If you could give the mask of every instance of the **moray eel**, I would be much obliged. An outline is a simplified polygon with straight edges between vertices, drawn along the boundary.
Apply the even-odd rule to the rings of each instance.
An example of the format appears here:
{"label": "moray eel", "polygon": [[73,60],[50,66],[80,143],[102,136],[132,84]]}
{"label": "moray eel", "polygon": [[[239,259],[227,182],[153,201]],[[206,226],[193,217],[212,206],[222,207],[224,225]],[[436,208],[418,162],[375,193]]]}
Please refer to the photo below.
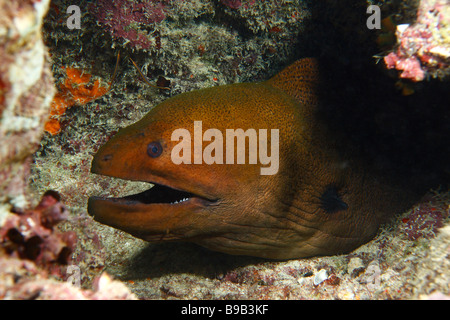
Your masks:
{"label": "moray eel", "polygon": [[[156,106],[140,121],[120,131],[99,149],[92,162],[92,173],[125,179],[148,182],[155,186],[144,192],[119,198],[91,197],[88,202],[88,212],[96,221],[124,231],[147,241],[190,241],[213,250],[235,255],[247,255],[273,259],[287,259],[338,254],[348,252],[371,240],[385,217],[407,208],[398,191],[388,185],[355,160],[355,154],[341,150],[336,137],[331,134],[318,115],[318,86],[320,82],[317,61],[310,57],[298,61],[267,81],[258,83],[245,83],[220,86],[184,93],[171,98]],[[237,159],[244,145],[235,140],[233,146],[226,136],[227,129],[243,129],[244,135],[248,133],[245,158]],[[263,148],[263,154],[251,154],[249,128],[257,133],[258,150]],[[192,141],[183,141],[187,137],[173,132],[190,134]],[[230,148],[220,147],[221,143],[230,143]],[[266,157],[270,154],[273,163],[269,164]],[[208,161],[204,155],[213,156]],[[200,137],[200,144],[194,142]]]}

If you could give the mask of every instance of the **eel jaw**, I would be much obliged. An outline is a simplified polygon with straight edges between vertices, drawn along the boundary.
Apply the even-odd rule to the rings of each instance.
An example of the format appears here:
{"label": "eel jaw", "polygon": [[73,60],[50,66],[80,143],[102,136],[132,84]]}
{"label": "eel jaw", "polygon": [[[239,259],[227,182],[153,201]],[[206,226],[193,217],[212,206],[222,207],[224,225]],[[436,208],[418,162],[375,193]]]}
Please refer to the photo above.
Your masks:
{"label": "eel jaw", "polygon": [[[160,184],[155,184],[152,188],[140,193],[119,198],[110,198],[93,196],[88,199],[88,212],[96,221],[124,231],[134,236],[148,241],[177,240],[189,237],[187,234],[195,235],[191,231],[202,227],[201,226],[203,218],[208,218],[205,214],[210,206],[215,206],[219,203],[219,199],[210,199],[185,191],[179,190]],[[197,216],[199,214],[204,217]]]}

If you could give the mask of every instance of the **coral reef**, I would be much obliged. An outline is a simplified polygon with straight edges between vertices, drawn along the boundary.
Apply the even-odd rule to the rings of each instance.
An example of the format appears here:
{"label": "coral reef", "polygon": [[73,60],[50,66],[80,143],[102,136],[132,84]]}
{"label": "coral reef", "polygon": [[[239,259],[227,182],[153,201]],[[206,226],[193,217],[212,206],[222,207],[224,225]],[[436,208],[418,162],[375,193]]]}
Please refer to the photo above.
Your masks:
{"label": "coral reef", "polygon": [[38,147],[43,133],[43,128],[54,92],[53,81],[51,74],[48,54],[43,42],[41,28],[45,14],[49,5],[50,0],[38,1],[12,1],[0,0],[0,6],[2,14],[0,21],[0,141],[0,205],[22,207],[27,206],[26,192],[27,180],[29,175],[31,156]]}
{"label": "coral reef", "polygon": [[56,192],[50,191],[43,195],[41,202],[34,209],[15,213],[9,216],[0,228],[0,299],[90,299],[94,300],[101,299],[137,299],[122,282],[113,280],[106,272],[96,278],[91,290],[82,290],[80,286],[82,281],[78,266],[71,264],[72,252],[75,246],[77,236],[74,231],[59,232],[55,226],[68,218],[68,213]]}
{"label": "coral reef", "polygon": [[414,81],[421,81],[428,77],[443,79],[450,75],[450,5],[448,0],[421,0],[417,15],[417,21],[411,25],[402,24],[397,26],[396,34],[398,43],[397,48],[383,59],[389,69],[396,69],[401,71],[400,77]]}
{"label": "coral reef", "polygon": [[34,209],[22,212],[17,212],[6,219],[3,225],[0,229],[0,248],[4,249],[7,254],[22,259],[28,259],[34,261],[37,265],[44,266],[48,268],[55,263],[65,265],[70,263],[71,259],[71,255],[76,242],[76,234],[72,231],[61,233],[54,228],[58,223],[67,219],[68,215],[67,211],[60,201],[60,196],[55,192],[49,191],[45,193],[40,202]]}
{"label": "coral reef", "polygon": [[139,49],[148,49],[156,44],[150,37],[148,32],[144,31],[142,27],[147,27],[160,22],[166,18],[166,12],[169,1],[147,0],[138,2],[129,0],[114,1],[102,0],[90,6],[96,17],[99,23],[106,27],[107,31],[115,38],[123,41],[133,47]]}
{"label": "coral reef", "polygon": [[[60,232],[56,225],[68,218],[68,213],[57,192],[46,192],[39,204],[32,209],[27,209],[34,200],[28,189],[28,182],[33,154],[39,145],[55,91],[51,70],[49,55],[43,41],[42,26],[50,1],[1,1],[0,6],[2,13],[0,20],[0,79],[0,266],[0,299],[131,299],[135,298],[123,284],[113,280],[105,274],[101,276],[92,290],[83,290],[69,283],[59,281],[67,275],[66,270],[69,266],[77,237],[73,231]],[[92,87],[87,87],[80,83],[77,91],[77,97],[83,94],[82,89],[87,91],[89,97],[101,90],[96,81]],[[72,75],[77,79],[87,79],[73,69]],[[65,89],[75,98],[73,88],[67,85]]]}
{"label": "coral reef", "polygon": [[430,199],[428,203],[426,198],[421,205],[416,206],[408,216],[402,219],[404,226],[402,233],[410,240],[417,240],[421,238],[434,238],[438,232],[438,230],[444,226],[444,222],[449,216],[449,209],[445,202],[440,203],[436,203],[435,199]]}
{"label": "coral reef", "polygon": [[[239,0],[221,0],[220,2],[224,5],[231,9],[237,9],[242,6],[242,2]],[[252,1],[252,4],[254,4],[254,1]]]}
{"label": "coral reef", "polygon": [[[289,47],[297,42],[296,36],[302,29],[302,21],[308,17],[308,11],[302,1],[297,0],[292,3],[288,1],[280,0],[277,7],[261,2],[250,1],[241,3],[241,1],[228,1],[217,3],[211,0],[186,2],[180,1],[143,1],[139,2],[124,0],[120,1],[100,1],[90,6],[94,21],[112,36],[114,47],[118,45],[140,52],[151,52],[152,61],[140,62],[144,70],[158,69],[163,71],[165,75],[187,81],[179,85],[186,86],[190,83],[207,81],[204,86],[240,81],[241,69],[250,67],[255,75],[272,62],[285,60],[289,54]],[[243,26],[244,35],[240,35],[229,26],[230,21],[236,21]],[[215,23],[204,23],[209,19],[214,19]],[[225,78],[218,78],[215,74],[224,74]],[[159,57],[164,57],[165,63],[159,62]],[[176,86],[173,92],[179,92],[180,88]],[[265,55],[269,60],[262,59]]]}
{"label": "coral reef", "polygon": [[112,300],[133,300],[137,299],[124,284],[118,281],[112,280],[108,274],[104,273],[97,279],[95,287],[91,290],[84,290],[70,282],[62,282],[50,277],[47,272],[39,268],[33,263],[29,261],[6,257],[2,257],[0,252],[0,299],[5,300],[103,300],[107,299]]}
{"label": "coral reef", "polygon": [[[87,195],[121,196],[147,188],[149,186],[90,175],[90,162],[95,151],[118,130],[138,120],[154,106],[169,96],[195,89],[229,83],[267,79],[296,58],[311,54],[311,41],[322,47],[318,54],[332,55],[334,64],[360,68],[360,73],[368,73],[358,62],[358,54],[369,46],[368,30],[356,24],[360,19],[364,27],[366,16],[358,17],[347,3],[326,0],[324,15],[314,15],[310,7],[321,6],[323,2],[298,0],[256,1],[249,0],[155,1],[140,1],[153,9],[150,13],[140,10],[136,1],[77,1],[82,13],[81,30],[68,30],[65,24],[67,7],[73,3],[67,0],[53,0],[44,24],[45,43],[50,49],[57,89],[67,93],[63,98],[64,114],[54,115],[60,126],[59,135],[45,134],[31,164],[26,158],[37,148],[55,90],[51,84],[50,70],[38,32],[48,1],[0,1],[4,14],[0,19],[0,53],[4,62],[0,64],[0,112],[2,119],[0,131],[0,198],[6,199],[6,206],[0,205],[0,226],[11,217],[21,218],[10,212],[10,206],[26,208],[23,196],[28,168],[32,170],[29,195],[37,199],[49,189],[57,190],[69,211],[67,219],[54,227],[52,232],[75,231],[78,239],[69,263],[47,271],[45,265],[18,258],[23,246],[16,246],[15,258],[0,249],[0,297],[5,299],[108,298],[177,299],[383,299],[448,298],[450,233],[448,227],[449,193],[433,194],[383,228],[373,241],[346,255],[276,262],[222,255],[187,244],[148,244],[116,230],[94,223],[86,214]],[[109,92],[75,108],[66,108],[74,96],[86,90],[88,97],[97,96],[91,91],[98,79],[111,79],[118,49],[123,56],[114,85]],[[147,87],[127,58],[132,57],[151,81],[162,75],[171,82],[171,93]],[[81,79],[88,74],[99,76],[78,87],[73,81],[66,87],[67,69],[79,70],[74,79]],[[18,27],[28,21],[31,28],[19,28],[22,33],[32,30],[28,46],[17,46]],[[68,283],[68,266],[78,268],[81,288]],[[9,70],[13,65],[25,70],[27,77],[11,79]],[[16,10],[20,3],[25,15],[14,23],[8,10]],[[314,279],[321,270],[326,270],[327,279],[314,286]],[[406,128],[396,121],[391,128],[396,134]],[[17,60],[26,52],[35,52],[32,59]],[[425,75],[440,73],[433,68],[424,69]],[[354,40],[366,37],[363,47]],[[397,104],[389,104],[388,111],[396,110]],[[405,58],[399,45],[398,59]],[[27,18],[36,9],[36,19]],[[391,1],[369,1],[381,5]],[[35,85],[21,85],[26,79]],[[114,14],[124,16],[114,21]],[[348,44],[350,52],[341,49]],[[72,93],[69,87],[81,89]],[[100,80],[97,93],[103,88]],[[381,89],[376,82],[377,96]],[[111,276],[122,281],[111,281]],[[18,130],[7,129],[14,125]]]}

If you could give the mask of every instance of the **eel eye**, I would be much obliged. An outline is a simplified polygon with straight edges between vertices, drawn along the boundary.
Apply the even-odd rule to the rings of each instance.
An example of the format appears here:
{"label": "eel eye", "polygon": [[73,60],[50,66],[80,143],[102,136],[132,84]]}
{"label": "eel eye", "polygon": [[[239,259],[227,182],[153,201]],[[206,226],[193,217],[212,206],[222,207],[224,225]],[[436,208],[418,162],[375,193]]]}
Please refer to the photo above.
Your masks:
{"label": "eel eye", "polygon": [[148,144],[147,149],[147,153],[150,157],[155,158],[160,156],[163,150],[163,149],[160,143],[158,142],[152,142]]}

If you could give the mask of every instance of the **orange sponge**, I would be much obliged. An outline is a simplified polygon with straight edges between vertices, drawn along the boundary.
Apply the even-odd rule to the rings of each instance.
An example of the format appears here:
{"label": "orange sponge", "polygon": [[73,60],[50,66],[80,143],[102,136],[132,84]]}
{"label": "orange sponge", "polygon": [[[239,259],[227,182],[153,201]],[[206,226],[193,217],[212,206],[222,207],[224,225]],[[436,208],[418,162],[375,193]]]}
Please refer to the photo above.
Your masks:
{"label": "orange sponge", "polygon": [[81,105],[85,104],[102,96],[109,90],[109,86],[102,86],[99,78],[93,82],[91,80],[92,74],[84,73],[82,70],[68,67],[65,71],[67,76],[64,82],[60,84],[59,92],[55,96],[51,105],[50,118],[44,126],[45,130],[53,135],[60,133],[61,127],[58,118],[65,113],[67,109],[76,104]]}

